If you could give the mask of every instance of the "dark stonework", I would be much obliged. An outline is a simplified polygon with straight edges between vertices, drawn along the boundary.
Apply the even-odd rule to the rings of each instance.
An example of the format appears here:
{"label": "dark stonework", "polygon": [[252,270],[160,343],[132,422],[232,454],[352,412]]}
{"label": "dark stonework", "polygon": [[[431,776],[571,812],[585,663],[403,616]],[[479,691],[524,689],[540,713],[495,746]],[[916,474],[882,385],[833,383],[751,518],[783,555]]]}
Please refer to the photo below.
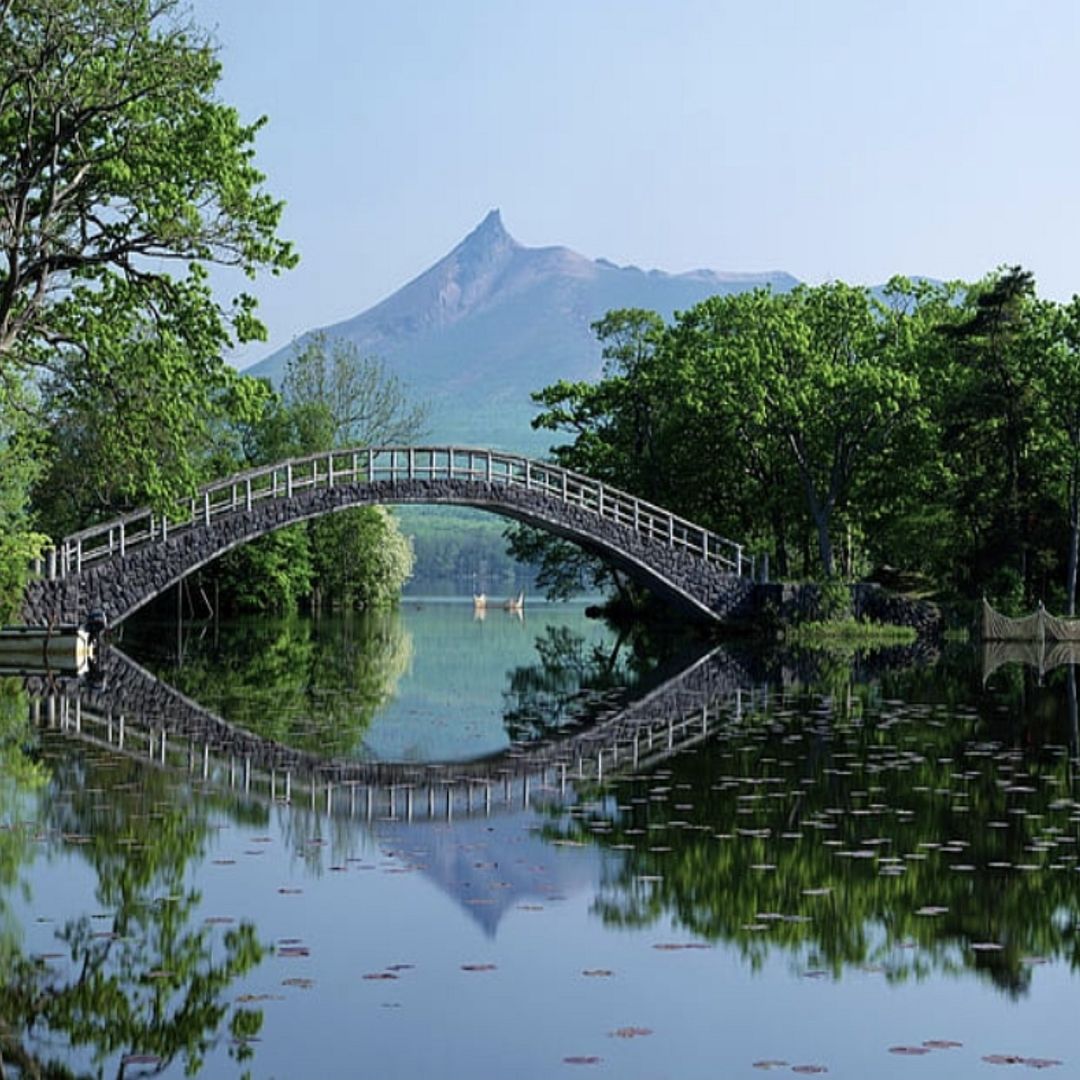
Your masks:
{"label": "dark stonework", "polygon": [[[944,628],[942,612],[935,604],[893,593],[876,584],[859,583],[851,586],[852,614],[858,620],[914,628],[921,637],[935,638]],[[769,583],[756,585],[757,607],[763,620],[779,626],[818,621],[824,618],[821,589],[816,583],[798,584]]]}
{"label": "dark stonework", "polygon": [[288,499],[267,500],[215,519],[209,526],[201,525],[172,533],[166,541],[146,544],[126,554],[92,563],[79,575],[56,581],[33,580],[27,590],[21,616],[26,625],[43,626],[53,622],[80,623],[95,609],[103,610],[113,626],[188,574],[232,548],[292,523],[351,507],[375,504],[454,504],[486,509],[559,535],[604,556],[695,620],[736,621],[752,620],[756,608],[754,584],[694,555],[641,536],[634,530],[540,492],[504,484],[458,479],[441,479],[349,484],[301,492]]}

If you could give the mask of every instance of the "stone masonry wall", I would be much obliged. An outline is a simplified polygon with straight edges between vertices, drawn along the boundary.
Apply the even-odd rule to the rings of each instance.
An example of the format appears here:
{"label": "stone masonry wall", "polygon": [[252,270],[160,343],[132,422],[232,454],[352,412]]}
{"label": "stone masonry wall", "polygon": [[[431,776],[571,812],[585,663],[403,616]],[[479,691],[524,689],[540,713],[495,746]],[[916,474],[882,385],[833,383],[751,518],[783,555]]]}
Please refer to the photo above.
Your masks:
{"label": "stone masonry wall", "polygon": [[[942,612],[935,604],[893,593],[874,583],[857,583],[851,587],[852,613],[856,619],[884,624],[912,627],[922,637],[934,637],[943,630]],[[796,584],[769,583],[756,585],[758,609],[764,619],[778,625],[817,621],[824,617],[821,590],[816,583]]]}

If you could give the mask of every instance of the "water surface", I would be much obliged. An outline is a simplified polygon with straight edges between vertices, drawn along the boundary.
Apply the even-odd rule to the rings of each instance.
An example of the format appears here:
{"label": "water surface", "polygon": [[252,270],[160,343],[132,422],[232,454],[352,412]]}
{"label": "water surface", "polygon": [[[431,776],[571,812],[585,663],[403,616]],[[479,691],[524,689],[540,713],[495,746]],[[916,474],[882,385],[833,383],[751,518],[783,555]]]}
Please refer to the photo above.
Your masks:
{"label": "water surface", "polygon": [[[5,1066],[20,1052],[94,1073],[302,1077],[314,1075],[705,1078],[822,1073],[851,1077],[985,1077],[1002,1068],[1073,1076],[1080,1061],[1074,1006],[1080,986],[1080,817],[1070,667],[1039,675],[1014,665],[985,674],[972,650],[956,649],[932,665],[896,671],[835,661],[806,664],[741,656],[730,670],[747,672],[748,686],[694,718],[694,737],[642,750],[636,776],[628,765],[562,790],[553,782],[521,798],[411,822],[338,804],[333,814],[203,781],[198,767],[164,768],[90,737],[95,729],[30,724],[27,700],[8,684],[2,711],[4,775],[0,787],[0,938]],[[257,657],[230,646],[188,654],[216,705],[228,712],[266,683],[259,711],[281,704],[291,736],[315,743],[336,733],[349,754],[485,753],[511,740],[525,687],[539,724],[562,724],[562,703],[588,701],[601,712],[622,670],[641,682],[667,670],[633,655],[602,672],[615,640],[570,611],[561,626],[583,649],[585,682],[562,682],[564,648],[544,653],[552,622],[471,622],[471,613],[425,604],[378,634],[342,624],[336,661],[295,627],[283,654],[307,663],[289,697]],[[425,721],[457,706],[463,715],[427,736]],[[377,735],[383,716],[409,733]],[[447,651],[411,689],[440,642]],[[359,723],[348,709],[376,700]],[[243,695],[222,670],[250,680]]]}

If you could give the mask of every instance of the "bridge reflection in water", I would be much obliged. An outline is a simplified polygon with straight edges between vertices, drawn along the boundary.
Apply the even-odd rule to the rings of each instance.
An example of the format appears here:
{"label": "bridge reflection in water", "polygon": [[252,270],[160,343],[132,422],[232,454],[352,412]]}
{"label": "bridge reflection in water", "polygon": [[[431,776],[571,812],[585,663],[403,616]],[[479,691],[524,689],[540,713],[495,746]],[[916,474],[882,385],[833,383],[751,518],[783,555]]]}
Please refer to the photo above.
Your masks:
{"label": "bridge reflection in water", "polygon": [[30,676],[26,680],[34,723],[100,748],[138,758],[155,767],[182,772],[201,785],[283,805],[302,803],[328,815],[387,820],[450,820],[564,798],[578,786],[646,769],[668,756],[703,741],[726,724],[738,723],[767,689],[756,686],[747,667],[723,647],[717,647],[628,706],[574,732],[542,740],[511,744],[505,752],[478,761],[443,764],[364,762],[324,758],[257,736],[224,720],[148,672],[116,648],[107,650],[95,680]]}

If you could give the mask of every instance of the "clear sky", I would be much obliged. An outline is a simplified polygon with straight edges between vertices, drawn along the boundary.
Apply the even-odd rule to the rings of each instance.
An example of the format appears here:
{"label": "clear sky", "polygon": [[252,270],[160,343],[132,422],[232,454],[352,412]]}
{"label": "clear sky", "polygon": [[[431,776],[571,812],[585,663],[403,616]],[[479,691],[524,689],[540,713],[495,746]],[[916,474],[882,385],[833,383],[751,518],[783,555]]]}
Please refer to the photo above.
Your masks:
{"label": "clear sky", "polygon": [[427,268],[497,206],[510,233],[527,245],[564,244],[588,256],[662,269],[785,270],[804,280],[877,283],[897,272],[972,279],[1002,264],[1021,263],[1036,273],[1041,294],[1065,300],[1080,288],[1080,0],[492,0],[194,0],[196,20],[215,31],[225,71],[220,94],[247,118],[269,117],[256,146],[268,189],[288,203],[281,232],[297,244],[302,265],[279,280],[260,280],[255,289],[272,339],[235,359],[252,362],[306,330],[357,314]]}

